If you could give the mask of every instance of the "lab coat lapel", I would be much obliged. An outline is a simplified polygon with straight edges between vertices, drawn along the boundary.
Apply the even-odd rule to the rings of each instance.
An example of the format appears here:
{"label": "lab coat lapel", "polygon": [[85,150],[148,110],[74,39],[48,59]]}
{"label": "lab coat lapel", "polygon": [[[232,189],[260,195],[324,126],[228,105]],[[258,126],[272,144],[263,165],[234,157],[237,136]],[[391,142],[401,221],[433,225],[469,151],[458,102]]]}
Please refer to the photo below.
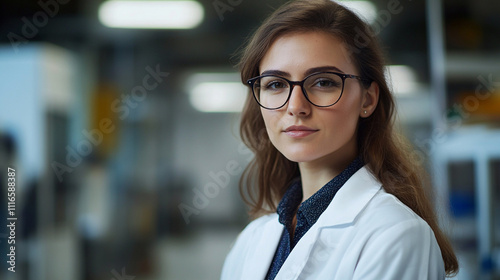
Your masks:
{"label": "lab coat lapel", "polygon": [[345,224],[353,223],[356,218],[374,196],[381,188],[381,184],[371,173],[366,166],[359,170],[341,187],[330,204],[318,220],[316,224],[320,227],[338,226]]}
{"label": "lab coat lapel", "polygon": [[264,228],[260,238],[254,246],[260,249],[255,251],[249,256],[245,260],[248,265],[245,268],[242,280],[247,280],[264,279],[267,274],[270,265],[272,261],[278,245],[283,229],[283,225],[279,223],[277,216],[276,218],[268,221]]}
{"label": "lab coat lapel", "polygon": [[354,222],[356,218],[381,187],[381,183],[374,177],[366,167],[363,167],[354,174],[339,190],[330,204],[317,221],[300,240],[292,251],[283,265],[275,279],[278,280],[284,280],[297,279],[304,268],[310,256],[310,252],[315,244],[322,229],[326,227],[332,227],[344,225]]}

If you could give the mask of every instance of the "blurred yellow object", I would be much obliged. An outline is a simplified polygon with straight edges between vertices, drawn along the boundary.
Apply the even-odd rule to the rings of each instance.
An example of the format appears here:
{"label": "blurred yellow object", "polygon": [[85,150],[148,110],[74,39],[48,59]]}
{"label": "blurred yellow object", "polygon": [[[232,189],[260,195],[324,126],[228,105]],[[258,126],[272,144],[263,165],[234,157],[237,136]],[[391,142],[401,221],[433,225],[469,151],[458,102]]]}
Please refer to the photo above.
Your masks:
{"label": "blurred yellow object", "polygon": [[482,122],[489,123],[493,122],[493,124],[500,125],[500,89],[496,89],[495,91],[484,92],[480,93],[476,92],[468,91],[462,93],[458,96],[457,100],[462,106],[465,113],[464,118],[465,123],[475,123]]}
{"label": "blurred yellow object", "polygon": [[119,123],[120,121],[116,113],[112,111],[113,103],[120,98],[118,88],[112,84],[108,83],[99,83],[92,94],[89,113],[90,113],[90,130],[95,129],[99,130],[103,121],[107,121],[114,128],[110,133],[109,131],[101,132],[102,136],[102,141],[95,148],[96,153],[95,154],[100,159],[107,159],[117,145],[117,141],[119,130]]}

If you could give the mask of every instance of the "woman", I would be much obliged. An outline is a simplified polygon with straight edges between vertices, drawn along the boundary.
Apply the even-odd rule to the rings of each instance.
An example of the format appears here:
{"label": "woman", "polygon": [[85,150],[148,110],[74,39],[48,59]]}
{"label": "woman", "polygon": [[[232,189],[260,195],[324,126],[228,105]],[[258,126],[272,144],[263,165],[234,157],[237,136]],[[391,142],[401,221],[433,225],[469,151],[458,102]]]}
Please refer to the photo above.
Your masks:
{"label": "woman", "polygon": [[250,94],[242,115],[241,130],[242,139],[255,153],[255,158],[246,170],[242,182],[247,189],[243,192],[255,215],[268,213],[249,224],[239,236],[224,265],[221,279],[412,279],[441,279],[458,271],[458,264],[452,248],[439,228],[431,205],[424,191],[421,174],[409,156],[409,150],[393,131],[394,102],[384,77],[384,65],[379,45],[368,26],[349,10],[329,0],[301,0],[288,3],[273,13],[256,32],[243,53],[240,64],[242,81],[249,86]]}

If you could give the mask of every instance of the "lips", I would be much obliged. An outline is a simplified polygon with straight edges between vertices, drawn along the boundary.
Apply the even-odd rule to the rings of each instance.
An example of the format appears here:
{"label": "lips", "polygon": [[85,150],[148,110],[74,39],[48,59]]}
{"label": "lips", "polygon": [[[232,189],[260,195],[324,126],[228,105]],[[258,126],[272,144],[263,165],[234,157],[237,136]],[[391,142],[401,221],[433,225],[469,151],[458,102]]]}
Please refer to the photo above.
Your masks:
{"label": "lips", "polygon": [[296,138],[302,138],[308,136],[317,132],[318,131],[320,131],[318,129],[314,129],[306,126],[294,126],[296,125],[288,127],[284,131],[284,133],[291,137]]}

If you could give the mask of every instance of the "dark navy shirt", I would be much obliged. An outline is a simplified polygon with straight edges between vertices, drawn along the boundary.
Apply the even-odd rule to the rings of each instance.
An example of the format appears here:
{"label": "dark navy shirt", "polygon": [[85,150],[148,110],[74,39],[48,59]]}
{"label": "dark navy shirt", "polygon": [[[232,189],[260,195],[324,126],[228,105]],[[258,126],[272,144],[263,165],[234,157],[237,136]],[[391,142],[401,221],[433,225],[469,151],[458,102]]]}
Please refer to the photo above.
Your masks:
{"label": "dark navy shirt", "polygon": [[[303,196],[300,178],[295,179],[285,193],[277,208],[277,212],[279,216],[279,222],[285,226],[278,246],[266,277],[266,280],[271,280],[275,278],[279,270],[292,250],[298,242],[317,220],[326,209],[339,189],[343,186],[346,181],[364,165],[363,161],[358,157],[342,172],[334,178],[301,204]],[[297,222],[294,233],[293,238],[291,238],[292,226],[292,221],[295,214],[297,210]]]}

